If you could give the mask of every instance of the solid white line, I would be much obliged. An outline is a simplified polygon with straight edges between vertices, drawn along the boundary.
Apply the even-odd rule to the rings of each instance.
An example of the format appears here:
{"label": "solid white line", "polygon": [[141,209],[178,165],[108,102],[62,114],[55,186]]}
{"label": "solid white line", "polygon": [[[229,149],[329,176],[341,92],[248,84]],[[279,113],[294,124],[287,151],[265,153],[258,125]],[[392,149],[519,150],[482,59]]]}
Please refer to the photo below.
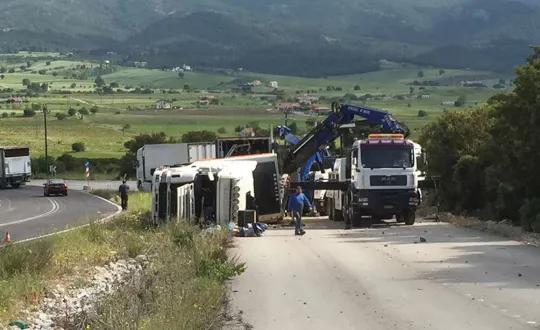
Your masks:
{"label": "solid white line", "polygon": [[53,208],[47,212],[31,217],[23,219],[13,221],[5,223],[0,223],[0,227],[4,227],[10,225],[18,224],[31,221],[51,215],[55,213],[59,210],[59,205],[56,201],[46,197],[46,198],[53,206]]}
{"label": "solid white line", "polygon": [[[82,225],[64,230],[48,234],[38,236],[14,242],[11,244],[17,244],[36,240],[48,237],[55,235],[66,233],[71,231],[89,226],[91,223],[86,224]],[[116,207],[118,209],[115,213],[94,222],[97,223],[102,223],[107,221],[118,215],[118,214],[122,212],[122,208],[117,204],[111,201],[96,195],[94,195],[88,192],[83,192],[108,203]]]}

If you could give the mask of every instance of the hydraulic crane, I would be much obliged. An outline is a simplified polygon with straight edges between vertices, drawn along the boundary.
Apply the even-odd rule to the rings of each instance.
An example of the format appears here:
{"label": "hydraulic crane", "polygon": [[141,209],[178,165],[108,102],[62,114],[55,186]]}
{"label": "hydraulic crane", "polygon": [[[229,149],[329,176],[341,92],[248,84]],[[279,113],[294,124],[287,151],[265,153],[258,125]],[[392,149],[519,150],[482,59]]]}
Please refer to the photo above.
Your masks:
{"label": "hydraulic crane", "polygon": [[291,140],[296,142],[286,157],[284,164],[283,171],[288,174],[293,173],[303,166],[304,163],[314,155],[322,152],[326,152],[326,147],[335,140],[342,134],[340,127],[354,122],[355,115],[364,118],[366,124],[377,125],[381,125],[384,132],[390,133],[409,134],[389,112],[365,106],[349,105],[347,104],[341,105],[335,102],[331,106],[331,113],[323,121],[310,131],[301,139],[297,141],[292,137],[288,136]]}
{"label": "hydraulic crane", "polygon": [[352,125],[356,116],[364,118],[360,125],[370,127],[379,126],[378,133],[391,133],[389,134],[370,134],[367,139],[355,140],[349,145],[342,145],[342,155],[337,159],[329,180],[325,182],[291,182],[291,188],[298,184],[307,189],[326,190],[330,206],[327,211],[333,212],[328,217],[346,220],[347,228],[364,216],[379,220],[395,217],[400,222],[414,224],[416,208],[419,204],[420,196],[418,188],[419,177],[416,158],[420,156],[413,142],[404,137],[409,134],[407,128],[397,122],[389,112],[368,107],[333,103],[331,114],[301,139],[289,150],[285,157],[282,168],[284,173],[295,173],[314,155],[324,151],[329,144],[343,134],[343,127]]}

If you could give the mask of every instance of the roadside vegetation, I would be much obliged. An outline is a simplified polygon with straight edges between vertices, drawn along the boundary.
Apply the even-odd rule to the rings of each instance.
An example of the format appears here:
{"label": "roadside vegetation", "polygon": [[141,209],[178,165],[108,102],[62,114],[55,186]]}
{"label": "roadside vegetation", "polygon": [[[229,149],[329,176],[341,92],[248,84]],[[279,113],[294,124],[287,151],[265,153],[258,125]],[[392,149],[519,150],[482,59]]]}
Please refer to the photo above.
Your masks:
{"label": "roadside vegetation", "polygon": [[[5,246],[0,251],[0,328],[10,321],[24,317],[21,312],[42,299],[47,289],[53,288],[56,283],[72,283],[77,286],[87,281],[94,266],[102,265],[115,258],[131,258],[143,254],[151,257],[151,265],[143,275],[141,287],[124,287],[97,304],[98,316],[85,315],[83,321],[87,329],[209,329],[220,321],[225,291],[224,281],[242,272],[244,266],[228,255],[226,250],[231,238],[224,232],[208,233],[202,232],[196,227],[181,223],[155,228],[149,224],[151,203],[149,194],[137,192],[130,195],[130,211],[122,214],[103,224],[93,223],[85,227],[62,234],[30,242]],[[115,193],[96,191],[99,195],[115,200]]]}
{"label": "roadside vegetation", "polygon": [[538,136],[540,102],[537,96],[540,92],[540,47],[533,47],[534,53],[528,57],[525,63],[516,69],[515,87],[514,91],[495,95],[488,100],[487,104],[465,111],[448,110],[443,112],[441,116],[424,128],[420,137],[420,144],[425,148],[429,158],[428,173],[441,177],[439,197],[442,209],[453,213],[473,215],[485,220],[506,221],[527,231],[540,232],[540,179],[537,174],[540,161],[540,140]]}

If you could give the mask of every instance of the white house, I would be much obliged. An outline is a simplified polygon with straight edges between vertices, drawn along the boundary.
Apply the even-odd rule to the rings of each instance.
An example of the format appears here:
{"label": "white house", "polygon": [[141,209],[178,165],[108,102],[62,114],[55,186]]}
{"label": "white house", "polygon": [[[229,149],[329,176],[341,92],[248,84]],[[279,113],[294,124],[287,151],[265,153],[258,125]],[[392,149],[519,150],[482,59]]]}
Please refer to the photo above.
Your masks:
{"label": "white house", "polygon": [[270,82],[269,82],[268,86],[272,88],[278,88],[279,86],[277,81],[272,81]]}
{"label": "white house", "polygon": [[171,109],[171,103],[165,100],[159,100],[154,103],[154,107],[157,109]]}

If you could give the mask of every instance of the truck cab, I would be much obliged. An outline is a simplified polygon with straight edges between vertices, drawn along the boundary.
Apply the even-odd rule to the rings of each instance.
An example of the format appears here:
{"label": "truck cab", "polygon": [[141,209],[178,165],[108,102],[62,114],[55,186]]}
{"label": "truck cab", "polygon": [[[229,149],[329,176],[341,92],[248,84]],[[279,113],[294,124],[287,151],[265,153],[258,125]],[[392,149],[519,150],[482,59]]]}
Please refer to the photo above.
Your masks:
{"label": "truck cab", "polygon": [[416,210],[420,202],[420,193],[418,187],[419,170],[417,164],[417,157],[419,153],[418,145],[407,139],[401,134],[370,134],[367,139],[355,141],[347,157],[338,160],[332,174],[332,178],[339,181],[350,181],[348,191],[332,191],[334,208],[334,220],[344,219],[352,223],[360,221],[362,217],[369,217],[367,224],[393,218],[408,225],[414,225]]}

